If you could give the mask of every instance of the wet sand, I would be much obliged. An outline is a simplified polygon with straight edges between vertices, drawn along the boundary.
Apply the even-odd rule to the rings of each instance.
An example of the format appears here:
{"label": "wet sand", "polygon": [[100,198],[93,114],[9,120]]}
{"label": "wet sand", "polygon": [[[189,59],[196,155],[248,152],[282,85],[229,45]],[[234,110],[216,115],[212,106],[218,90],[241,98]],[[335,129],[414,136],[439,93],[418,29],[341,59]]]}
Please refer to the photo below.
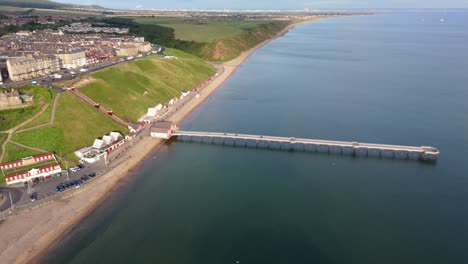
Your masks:
{"label": "wet sand", "polygon": [[[125,160],[121,162],[118,166],[77,191],[73,195],[67,194],[62,199],[53,201],[39,208],[23,211],[6,219],[0,226],[0,258],[2,263],[35,263],[41,255],[46,253],[64,234],[88,215],[109,195],[118,188],[119,182],[129,175],[129,171],[137,167],[146,157],[152,151],[165,141],[149,138],[143,138],[125,156]],[[199,105],[226,80],[230,77],[245,60],[259,48],[274,39],[274,37],[241,54],[238,58],[220,65],[223,69],[216,78],[201,90],[199,98],[194,98],[176,111],[169,119],[174,122],[179,123]],[[281,37],[296,25],[291,25],[275,37]]]}

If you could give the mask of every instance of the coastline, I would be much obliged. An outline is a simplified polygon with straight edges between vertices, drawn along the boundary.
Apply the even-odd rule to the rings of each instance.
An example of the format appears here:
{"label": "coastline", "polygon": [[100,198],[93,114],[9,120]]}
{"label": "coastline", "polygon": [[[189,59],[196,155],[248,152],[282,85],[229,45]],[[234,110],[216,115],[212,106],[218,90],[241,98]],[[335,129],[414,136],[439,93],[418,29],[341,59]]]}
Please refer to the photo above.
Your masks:
{"label": "coastline", "polygon": [[[7,263],[34,263],[38,261],[41,255],[50,250],[61,237],[88,215],[119,186],[120,181],[124,180],[128,173],[135,168],[156,148],[166,141],[149,138],[144,138],[126,153],[130,156],[114,168],[77,192],[55,201],[49,203],[39,208],[23,211],[7,218],[0,226],[0,258]],[[200,97],[192,99],[174,113],[169,120],[179,124],[197,107],[202,103],[222,84],[257,50],[271,41],[284,35],[300,23],[293,23],[271,38],[244,52],[238,57],[230,61],[220,64],[223,70],[214,80],[201,90]]]}

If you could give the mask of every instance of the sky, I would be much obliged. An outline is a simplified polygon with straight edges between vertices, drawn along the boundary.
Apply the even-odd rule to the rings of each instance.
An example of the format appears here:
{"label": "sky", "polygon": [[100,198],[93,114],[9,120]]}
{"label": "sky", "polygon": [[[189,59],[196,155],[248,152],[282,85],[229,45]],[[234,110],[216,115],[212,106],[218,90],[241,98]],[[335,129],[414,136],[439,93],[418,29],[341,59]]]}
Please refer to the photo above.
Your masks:
{"label": "sky", "polygon": [[196,8],[201,9],[268,9],[272,10],[279,9],[285,10],[288,9],[339,9],[362,8],[468,8],[468,0],[54,0],[58,2],[81,4],[95,4],[109,8],[116,8],[133,9],[137,8],[150,9],[148,8],[162,9],[181,8],[192,9]]}

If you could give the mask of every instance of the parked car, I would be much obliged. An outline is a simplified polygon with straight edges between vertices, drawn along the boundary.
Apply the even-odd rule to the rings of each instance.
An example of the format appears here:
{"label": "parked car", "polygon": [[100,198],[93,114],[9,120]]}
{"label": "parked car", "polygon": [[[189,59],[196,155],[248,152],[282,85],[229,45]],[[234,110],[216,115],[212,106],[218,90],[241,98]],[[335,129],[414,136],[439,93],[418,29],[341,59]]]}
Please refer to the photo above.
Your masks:
{"label": "parked car", "polygon": [[81,168],[77,166],[75,166],[71,168],[70,169],[71,172],[76,172],[81,170]]}

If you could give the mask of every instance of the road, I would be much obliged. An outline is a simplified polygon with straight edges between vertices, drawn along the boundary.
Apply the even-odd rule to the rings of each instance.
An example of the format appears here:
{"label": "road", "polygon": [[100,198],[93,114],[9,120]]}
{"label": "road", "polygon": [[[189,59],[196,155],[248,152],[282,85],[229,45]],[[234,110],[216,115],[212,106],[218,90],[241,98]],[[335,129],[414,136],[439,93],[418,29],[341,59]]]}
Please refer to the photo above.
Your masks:
{"label": "road", "polygon": [[[79,69],[72,69],[70,70],[66,69],[62,69],[56,74],[62,75],[62,78],[58,79],[51,78],[50,76],[46,76],[42,77],[34,78],[37,82],[38,85],[41,85],[47,88],[51,88],[55,90],[59,93],[65,91],[61,88],[53,84],[60,82],[74,79],[77,77],[101,70],[121,63],[127,62],[127,60],[107,60],[109,61],[104,61],[97,64],[87,66],[83,68],[88,70],[85,72],[80,72]],[[3,83],[7,87],[18,87],[26,85],[31,83],[31,80],[29,80],[14,82],[7,80]],[[143,57],[150,56],[145,54]]]}

